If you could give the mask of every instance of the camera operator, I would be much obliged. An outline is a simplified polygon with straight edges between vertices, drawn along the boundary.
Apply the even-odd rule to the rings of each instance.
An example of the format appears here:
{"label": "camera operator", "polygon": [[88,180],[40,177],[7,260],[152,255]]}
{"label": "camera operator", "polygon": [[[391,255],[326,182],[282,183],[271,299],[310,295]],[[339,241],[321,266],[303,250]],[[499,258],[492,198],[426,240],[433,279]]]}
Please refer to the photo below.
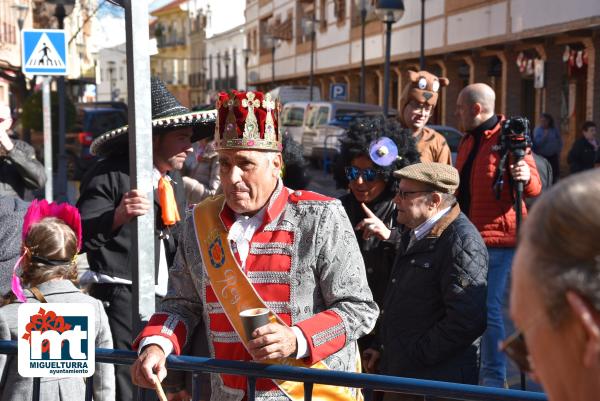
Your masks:
{"label": "camera operator", "polygon": [[[483,385],[498,387],[506,387],[506,359],[498,349],[498,344],[504,337],[503,315],[505,300],[505,288],[513,258],[517,232],[517,214],[515,208],[517,195],[516,188],[522,185],[524,197],[537,196],[541,190],[541,182],[530,149],[523,149],[524,157],[516,162],[514,155],[508,154],[506,162],[507,168],[497,177],[499,164],[504,154],[502,132],[505,119],[503,115],[496,115],[494,111],[495,94],[492,88],[485,84],[479,83],[466,86],[460,93],[456,105],[456,115],[462,129],[465,133],[458,150],[456,166],[460,173],[460,184],[457,195],[461,209],[470,219],[480,232],[488,249],[489,257],[487,309],[487,328],[483,336],[480,381]],[[526,209],[521,201],[523,216],[526,216]]]}

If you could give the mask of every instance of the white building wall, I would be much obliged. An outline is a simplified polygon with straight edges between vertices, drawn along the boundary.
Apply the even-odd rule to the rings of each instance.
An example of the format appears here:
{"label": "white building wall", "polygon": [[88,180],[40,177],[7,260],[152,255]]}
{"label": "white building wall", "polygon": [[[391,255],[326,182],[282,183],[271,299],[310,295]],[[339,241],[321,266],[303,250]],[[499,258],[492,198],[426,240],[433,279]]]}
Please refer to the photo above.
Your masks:
{"label": "white building wall", "polygon": [[[96,91],[98,101],[108,101],[115,100],[127,102],[126,50],[125,43],[111,48],[100,49],[98,53],[98,60],[96,78],[96,82],[97,86]],[[112,77],[112,88],[116,95],[112,100],[111,97],[111,87],[109,70],[111,61],[114,62]]]}
{"label": "white building wall", "polygon": [[[223,59],[226,52],[231,59],[229,63],[229,74],[230,78],[234,76],[234,63],[237,70],[237,81],[234,89],[244,89],[246,80],[245,59],[243,49],[247,47],[244,26],[240,26],[229,31],[211,37],[206,39],[206,64],[207,68],[206,73],[207,79],[211,79],[214,81],[218,79],[218,59],[217,55],[221,54],[221,80],[226,79],[226,75],[225,64]],[[212,76],[210,76],[210,69],[209,62],[212,54]],[[234,53],[234,48],[236,60],[235,64],[233,59]],[[208,95],[214,97],[214,91]],[[217,91],[223,88],[215,88]]]}
{"label": "white building wall", "polygon": [[511,9],[512,21],[511,28],[513,32],[518,32],[529,29],[576,20],[588,16],[596,16],[600,15],[600,0],[573,0],[569,1],[561,0],[512,0],[511,5]]}
{"label": "white building wall", "polygon": [[478,8],[474,10],[453,15],[448,17],[448,43],[449,45],[502,35],[506,33],[507,23],[507,3],[504,2]]}

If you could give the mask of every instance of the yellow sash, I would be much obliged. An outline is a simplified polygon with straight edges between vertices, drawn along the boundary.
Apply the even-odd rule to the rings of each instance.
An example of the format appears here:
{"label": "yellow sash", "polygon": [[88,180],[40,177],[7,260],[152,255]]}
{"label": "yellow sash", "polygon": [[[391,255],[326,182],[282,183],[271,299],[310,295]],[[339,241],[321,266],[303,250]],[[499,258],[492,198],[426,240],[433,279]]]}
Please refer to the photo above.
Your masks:
{"label": "yellow sash", "polygon": [[[239,313],[244,310],[254,308],[268,308],[256,291],[238,264],[231,250],[227,237],[227,233],[219,217],[224,201],[224,197],[220,196],[208,199],[194,209],[194,224],[198,243],[206,271],[215,294],[231,324],[245,346],[249,340],[246,336]],[[363,401],[362,393],[357,389],[319,384],[314,384],[312,399],[316,401],[332,401],[336,400],[351,401]],[[304,400],[304,383],[278,380],[273,380],[278,387],[293,401],[299,401]],[[282,364],[290,366],[307,367],[305,363],[292,357],[264,363]],[[310,367],[320,369],[330,369],[322,360]],[[272,310],[271,315],[279,324],[286,325]],[[357,358],[356,372],[360,372],[360,358]]]}

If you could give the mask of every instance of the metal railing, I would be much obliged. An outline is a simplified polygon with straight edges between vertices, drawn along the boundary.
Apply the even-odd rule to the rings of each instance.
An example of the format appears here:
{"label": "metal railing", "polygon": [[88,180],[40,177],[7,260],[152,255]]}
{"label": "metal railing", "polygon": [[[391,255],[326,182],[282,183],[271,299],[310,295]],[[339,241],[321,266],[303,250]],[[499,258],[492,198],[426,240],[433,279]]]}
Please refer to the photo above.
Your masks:
{"label": "metal railing", "polygon": [[[178,356],[170,355],[166,363],[169,369],[198,373],[222,373],[248,377],[248,401],[254,400],[256,378],[264,378],[305,382],[305,400],[310,401],[312,397],[312,387],[315,383],[364,389],[365,401],[373,400],[373,391],[381,391],[448,398],[454,400],[492,401],[507,400],[538,401],[547,400],[544,393],[530,392],[461,384],[369,374],[364,374],[293,367],[280,365],[268,365],[257,363],[213,359],[204,357]],[[110,349],[96,349],[96,362],[124,365],[131,365],[137,357],[136,352]],[[17,354],[17,343],[13,341],[0,341],[0,354]],[[200,382],[195,374],[192,399],[199,400],[200,394]],[[39,380],[34,378],[34,401],[40,400],[35,395],[39,395]],[[86,400],[91,400],[91,380],[87,380]]]}

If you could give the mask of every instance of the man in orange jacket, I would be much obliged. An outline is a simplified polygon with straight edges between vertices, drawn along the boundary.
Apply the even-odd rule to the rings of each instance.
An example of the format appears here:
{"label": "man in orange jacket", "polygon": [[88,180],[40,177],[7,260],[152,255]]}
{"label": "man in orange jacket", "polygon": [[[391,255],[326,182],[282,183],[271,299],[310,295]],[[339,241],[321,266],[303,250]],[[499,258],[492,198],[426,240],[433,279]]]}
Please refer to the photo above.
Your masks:
{"label": "man in orange jacket", "polygon": [[[505,117],[494,113],[495,94],[492,88],[485,84],[477,83],[465,87],[459,95],[456,107],[456,114],[462,129],[465,133],[458,150],[456,166],[460,173],[460,184],[457,195],[461,209],[470,219],[480,232],[488,249],[489,257],[487,306],[488,310],[487,329],[483,336],[480,381],[483,385],[502,387],[506,386],[506,359],[498,349],[498,344],[505,336],[503,320],[504,296],[506,282],[509,275],[516,243],[517,231],[516,213],[514,208],[515,196],[513,182],[520,181],[524,183],[524,197],[533,197],[540,194],[542,186],[531,151],[527,151],[525,158],[517,162],[510,160],[510,170],[506,174],[502,190],[498,198],[494,190],[497,166],[501,156],[499,152],[499,139]],[[523,202],[522,209],[525,218],[526,208]]]}

